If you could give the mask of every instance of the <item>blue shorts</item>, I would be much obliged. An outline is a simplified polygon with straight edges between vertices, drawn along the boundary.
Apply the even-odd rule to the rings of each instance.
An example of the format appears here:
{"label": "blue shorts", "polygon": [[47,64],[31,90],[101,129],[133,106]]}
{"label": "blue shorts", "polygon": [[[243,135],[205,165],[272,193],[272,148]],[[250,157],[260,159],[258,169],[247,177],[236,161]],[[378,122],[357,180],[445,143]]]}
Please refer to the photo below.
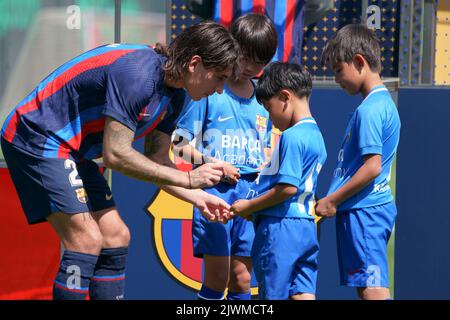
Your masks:
{"label": "blue shorts", "polygon": [[[254,237],[254,230],[252,222],[239,217],[234,218],[227,222],[226,224],[208,221],[200,212],[197,208],[194,208],[192,228],[193,246],[193,252],[195,257],[201,258],[205,255],[220,256],[240,256],[249,257]],[[209,193],[218,196],[228,203],[233,204],[236,200],[245,199],[249,189],[249,185],[257,176],[256,175],[242,175],[239,181],[236,185],[231,185],[227,183],[221,183],[211,188],[203,189]]]}
{"label": "blue shorts", "polygon": [[259,293],[259,298],[266,300],[284,300],[293,295],[303,293],[315,294],[317,278],[319,244],[317,238],[316,228],[314,220],[299,218],[283,218],[267,216],[259,216],[255,223],[256,233],[251,255],[256,279],[258,283]]}
{"label": "blue shorts", "polygon": [[355,287],[389,287],[389,273],[387,259],[387,246],[394,224],[397,213],[396,207],[394,201],[386,204],[382,205],[359,209],[354,209],[336,214],[336,229],[341,285]]}
{"label": "blue shorts", "polygon": [[115,206],[111,191],[106,181],[95,162],[88,160],[81,162],[76,162],[70,159],[54,158],[46,158],[33,155],[18,148],[1,138],[1,145],[7,166],[29,224],[44,222],[51,213],[60,212],[68,214],[73,214],[85,212],[94,212]]}

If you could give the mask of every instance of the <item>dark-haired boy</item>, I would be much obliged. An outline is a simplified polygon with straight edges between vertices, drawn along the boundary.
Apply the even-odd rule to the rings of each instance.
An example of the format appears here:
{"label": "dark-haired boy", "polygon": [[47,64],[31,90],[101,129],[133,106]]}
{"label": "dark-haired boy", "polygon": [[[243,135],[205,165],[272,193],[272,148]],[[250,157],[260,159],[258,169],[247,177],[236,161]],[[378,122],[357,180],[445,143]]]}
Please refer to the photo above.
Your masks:
{"label": "dark-haired boy", "polygon": [[309,98],[312,87],[310,74],[299,65],[290,63],[272,63],[265,71],[258,83],[256,91],[257,98],[266,108],[274,125],[282,131],[281,137],[268,166],[262,170],[260,176],[250,188],[246,200],[238,200],[231,206],[231,212],[248,219],[252,216],[255,227],[255,238],[251,253],[255,273],[258,283],[260,299],[315,299],[317,272],[317,258],[319,249],[313,213],[314,209],[314,196],[318,174],[326,159],[326,151],[322,135],[309,110]]}
{"label": "dark-haired boy", "polygon": [[399,142],[400,128],[400,119],[395,105],[388,91],[381,81],[380,74],[381,69],[379,44],[373,32],[363,25],[353,24],[344,27],[329,41],[323,51],[322,62],[332,67],[335,74],[335,81],[350,95],[361,93],[364,99],[353,114],[347,127],[331,185],[327,196],[317,202],[316,213],[321,216],[328,217],[336,215],[336,221],[341,284],[357,288],[360,299],[389,299],[389,277],[386,250],[397,212],[389,184],[393,159]]}

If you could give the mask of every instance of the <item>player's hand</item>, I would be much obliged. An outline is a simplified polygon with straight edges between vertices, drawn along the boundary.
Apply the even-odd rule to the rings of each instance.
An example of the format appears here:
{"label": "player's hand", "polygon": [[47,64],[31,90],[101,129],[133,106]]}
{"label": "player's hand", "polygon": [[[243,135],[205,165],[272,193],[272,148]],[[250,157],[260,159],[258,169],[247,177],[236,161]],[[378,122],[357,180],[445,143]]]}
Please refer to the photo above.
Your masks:
{"label": "player's hand", "polygon": [[202,191],[201,191],[195,201],[194,206],[198,208],[203,216],[210,221],[215,222],[219,222],[226,223],[230,216],[230,205],[220,198]]}
{"label": "player's hand", "polygon": [[222,165],[218,163],[207,163],[190,172],[190,187],[193,189],[211,187],[219,183],[223,175],[222,169]]}
{"label": "player's hand", "polygon": [[332,217],[336,214],[337,208],[337,206],[335,202],[329,197],[325,197],[317,201],[315,208],[315,212],[317,216],[324,217]]}
{"label": "player's hand", "polygon": [[237,168],[230,164],[225,162],[223,162],[222,173],[223,171],[223,176],[221,180],[226,182],[230,184],[236,184],[238,181],[240,177],[239,168]]}
{"label": "player's hand", "polygon": [[252,218],[252,213],[250,204],[251,204],[249,200],[241,199],[233,203],[230,209],[231,215],[235,216],[237,215],[247,220],[251,220]]}

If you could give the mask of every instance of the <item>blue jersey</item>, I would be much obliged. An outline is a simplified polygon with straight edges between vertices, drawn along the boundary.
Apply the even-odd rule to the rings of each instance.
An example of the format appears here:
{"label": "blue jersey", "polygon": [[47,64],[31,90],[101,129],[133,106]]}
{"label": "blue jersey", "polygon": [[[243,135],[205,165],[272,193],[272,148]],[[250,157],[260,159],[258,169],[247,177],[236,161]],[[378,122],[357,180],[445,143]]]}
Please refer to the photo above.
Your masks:
{"label": "blue jersey", "polygon": [[3,138],[17,147],[33,155],[51,158],[69,158],[77,160],[98,158],[102,156],[103,134],[106,116],[111,117],[134,131],[136,139],[142,137],[157,126],[159,130],[170,134],[173,129],[174,119],[182,109],[185,97],[184,90],[165,87],[163,68],[165,59],[148,46],[137,45],[113,44],[99,47],[85,53],[69,61],[54,71],[46,78],[24,99],[19,103],[6,119],[1,132]]}
{"label": "blue jersey", "polygon": [[382,155],[382,166],[381,173],[365,188],[338,206],[338,211],[345,211],[351,209],[364,208],[387,203],[393,200],[389,184],[391,173],[391,168],[395,153],[399,142],[400,130],[400,120],[398,112],[389,92],[384,86],[377,86],[371,90],[369,94],[359,106],[353,114],[347,127],[342,145],[338,155],[338,161],[333,174],[333,179],[328,194],[331,194],[344,185],[357,171],[364,164],[364,155],[377,154]]}
{"label": "blue jersey", "polygon": [[279,0],[275,1],[255,0],[215,0],[213,20],[227,27],[231,25],[232,21],[239,17],[248,13],[257,13],[264,14],[270,18],[274,23],[278,37],[278,47],[272,61],[286,61],[295,62],[300,64],[303,62],[301,59],[304,25],[304,0]]}
{"label": "blue jersey", "polygon": [[259,177],[252,186],[247,198],[259,196],[265,193],[276,185],[281,183],[295,186],[298,192],[293,196],[285,201],[274,206],[255,213],[254,216],[259,215],[263,215],[287,218],[301,218],[314,219],[313,213],[314,209],[314,196],[317,184],[317,178],[327,156],[323,137],[314,119],[312,118],[304,118],[292,127],[284,131],[281,136],[278,144],[272,155],[269,165],[262,170]]}
{"label": "blue jersey", "polygon": [[223,94],[215,94],[197,101],[191,101],[182,112],[177,124],[176,134],[190,141],[194,141],[196,149],[206,155],[229,163],[240,169],[240,174],[249,174],[259,172],[261,166],[265,161],[264,149],[269,147],[271,124],[268,113],[257,101],[254,94],[251,98],[244,98],[236,96],[226,85]]}

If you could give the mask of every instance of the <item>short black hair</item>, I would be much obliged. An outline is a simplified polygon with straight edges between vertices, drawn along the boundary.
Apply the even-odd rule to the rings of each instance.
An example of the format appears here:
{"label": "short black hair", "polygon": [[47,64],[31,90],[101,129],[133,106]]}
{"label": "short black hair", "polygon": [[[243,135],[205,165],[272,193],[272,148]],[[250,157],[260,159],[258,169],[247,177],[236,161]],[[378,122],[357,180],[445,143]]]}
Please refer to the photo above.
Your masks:
{"label": "short black hair", "polygon": [[270,62],[276,51],[277,47],[277,34],[276,29],[272,21],[267,16],[260,14],[251,13],[241,16],[234,21],[230,27],[229,30],[232,35],[237,41],[241,49],[244,58],[248,58],[257,63],[260,63],[265,65]]}
{"label": "short black hair", "polygon": [[322,65],[328,65],[332,67],[339,62],[350,62],[356,54],[360,54],[366,59],[369,66],[372,71],[380,73],[381,69],[380,45],[379,40],[373,31],[363,24],[348,24],[342,28],[328,41],[323,50],[321,61]]}
{"label": "short black hair", "polygon": [[281,62],[272,62],[264,71],[256,86],[256,98],[259,103],[269,100],[280,92],[281,90],[286,89],[292,91],[297,97],[301,98],[310,96],[312,89],[312,81],[310,73],[300,65],[295,63]]}

